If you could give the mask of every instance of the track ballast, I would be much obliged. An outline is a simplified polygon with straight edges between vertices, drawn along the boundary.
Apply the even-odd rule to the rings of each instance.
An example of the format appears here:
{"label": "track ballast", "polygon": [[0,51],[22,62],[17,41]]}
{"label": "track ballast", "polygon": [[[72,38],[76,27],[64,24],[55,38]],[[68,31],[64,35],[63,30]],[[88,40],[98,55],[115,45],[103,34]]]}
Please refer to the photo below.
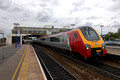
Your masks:
{"label": "track ballast", "polygon": [[44,52],[39,48],[38,47],[33,45],[33,46],[40,61],[45,73],[48,80],[77,80],[77,78],[69,72],[58,63],[52,58]]}

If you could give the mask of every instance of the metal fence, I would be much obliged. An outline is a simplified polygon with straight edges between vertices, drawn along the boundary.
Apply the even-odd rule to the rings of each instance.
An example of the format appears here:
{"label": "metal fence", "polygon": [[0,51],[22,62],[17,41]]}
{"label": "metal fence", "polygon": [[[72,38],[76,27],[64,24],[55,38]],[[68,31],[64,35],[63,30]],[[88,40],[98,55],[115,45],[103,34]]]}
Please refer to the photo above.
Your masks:
{"label": "metal fence", "polygon": [[105,41],[105,44],[115,44],[118,45],[116,44],[120,45],[120,41]]}

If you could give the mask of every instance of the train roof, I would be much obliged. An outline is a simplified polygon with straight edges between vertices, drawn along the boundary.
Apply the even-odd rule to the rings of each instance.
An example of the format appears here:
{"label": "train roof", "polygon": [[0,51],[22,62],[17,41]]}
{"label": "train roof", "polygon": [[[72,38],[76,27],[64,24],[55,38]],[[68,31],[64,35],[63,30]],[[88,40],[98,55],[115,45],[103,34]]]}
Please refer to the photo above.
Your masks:
{"label": "train roof", "polygon": [[82,27],[78,27],[75,29],[87,28],[93,28],[89,26],[80,26]]}
{"label": "train roof", "polygon": [[78,27],[74,29],[68,30],[70,31],[60,32],[61,33],[47,35],[40,37],[38,38],[44,38],[54,36],[61,35],[68,32],[73,31],[77,29],[88,28],[93,28],[89,26],[80,26],[82,27]]}
{"label": "train roof", "polygon": [[38,38],[44,38],[53,36],[58,35],[64,34],[66,32],[60,32],[60,33],[47,35],[46,35]]}

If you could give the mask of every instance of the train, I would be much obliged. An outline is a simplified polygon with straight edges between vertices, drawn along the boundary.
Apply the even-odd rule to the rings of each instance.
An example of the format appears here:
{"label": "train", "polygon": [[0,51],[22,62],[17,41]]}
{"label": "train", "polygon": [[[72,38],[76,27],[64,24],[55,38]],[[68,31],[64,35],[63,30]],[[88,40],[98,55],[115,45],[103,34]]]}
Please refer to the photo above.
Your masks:
{"label": "train", "polygon": [[107,52],[107,50],[105,48],[105,44],[102,38],[98,33],[96,30],[91,27],[87,26],[82,26],[84,27],[80,27],[69,31],[59,33],[46,36],[40,37],[35,40],[35,42],[45,45],[59,49],[60,51],[64,51],[71,55],[71,54],[76,56],[80,56],[79,55],[85,58],[85,59],[90,58],[95,58],[105,56],[105,55]]}

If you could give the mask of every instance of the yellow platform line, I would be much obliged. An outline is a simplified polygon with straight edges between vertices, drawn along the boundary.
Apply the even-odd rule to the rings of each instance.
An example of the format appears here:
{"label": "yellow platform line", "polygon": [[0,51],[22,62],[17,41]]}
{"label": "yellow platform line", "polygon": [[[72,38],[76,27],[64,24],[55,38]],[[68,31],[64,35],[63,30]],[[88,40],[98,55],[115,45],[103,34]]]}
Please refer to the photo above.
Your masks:
{"label": "yellow platform line", "polygon": [[25,57],[20,70],[17,80],[27,80],[28,78],[28,66],[29,62],[28,64],[29,58],[29,48],[28,46]]}
{"label": "yellow platform line", "polygon": [[19,68],[22,62],[26,52],[26,49],[25,49],[21,59],[15,71],[11,80],[15,80],[14,79]]}

